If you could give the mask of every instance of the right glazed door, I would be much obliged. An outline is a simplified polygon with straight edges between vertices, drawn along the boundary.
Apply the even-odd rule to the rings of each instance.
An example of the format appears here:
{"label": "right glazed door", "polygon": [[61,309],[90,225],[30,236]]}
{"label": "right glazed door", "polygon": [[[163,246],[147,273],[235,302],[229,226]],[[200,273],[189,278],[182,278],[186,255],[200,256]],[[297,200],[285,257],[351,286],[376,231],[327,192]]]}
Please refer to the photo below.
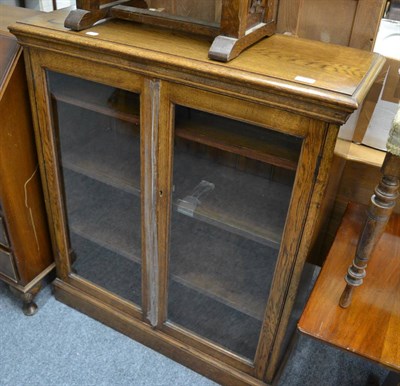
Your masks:
{"label": "right glazed door", "polygon": [[235,113],[237,100],[200,92],[196,99],[196,91],[177,87],[181,91],[171,97],[171,135],[170,200],[167,255],[168,267],[165,326],[174,333],[196,342],[206,350],[211,347],[222,356],[249,366],[248,371],[253,372],[258,359],[264,359],[269,348],[264,347],[265,334],[271,333],[269,346],[280,320],[278,308],[283,308],[282,293],[277,293],[289,285],[286,276],[293,268],[298,243],[301,235],[301,229],[285,228],[291,207],[295,218],[289,219],[292,224],[304,222],[306,212],[299,213],[293,200],[304,194],[310,195],[312,183],[308,172],[298,166],[307,151],[307,130],[296,121],[292,132],[288,121],[287,132],[269,127],[262,120],[273,123],[273,117],[264,115],[269,110],[244,101]]}

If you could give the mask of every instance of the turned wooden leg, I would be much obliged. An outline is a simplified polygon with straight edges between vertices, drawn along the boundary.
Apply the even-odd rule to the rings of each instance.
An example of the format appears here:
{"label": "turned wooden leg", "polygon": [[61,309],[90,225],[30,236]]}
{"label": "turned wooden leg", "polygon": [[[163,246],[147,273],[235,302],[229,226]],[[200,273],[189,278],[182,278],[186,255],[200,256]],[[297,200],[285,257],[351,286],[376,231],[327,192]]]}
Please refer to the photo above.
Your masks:
{"label": "turned wooden leg", "polygon": [[399,194],[400,158],[388,152],[382,167],[383,177],[375,190],[375,194],[371,198],[371,202],[367,212],[367,216],[358,242],[355,257],[345,277],[346,286],[339,303],[341,307],[346,308],[350,305],[354,288],[361,285],[366,274],[366,270],[367,264],[373,250],[384,230],[392,212]]}
{"label": "turned wooden leg", "polygon": [[37,304],[33,301],[35,296],[34,294],[27,292],[29,293],[22,294],[21,299],[22,297],[23,303],[23,304],[22,308],[23,312],[26,316],[30,316],[34,315],[37,311],[38,309]]}
{"label": "turned wooden leg", "polygon": [[37,314],[36,313],[38,309],[37,305],[34,301],[34,299],[37,294],[40,290],[42,286],[42,282],[38,282],[30,291],[24,293],[15,288],[10,285],[9,287],[12,293],[19,297],[23,302],[22,309],[23,313],[28,316],[33,316],[31,315]]}

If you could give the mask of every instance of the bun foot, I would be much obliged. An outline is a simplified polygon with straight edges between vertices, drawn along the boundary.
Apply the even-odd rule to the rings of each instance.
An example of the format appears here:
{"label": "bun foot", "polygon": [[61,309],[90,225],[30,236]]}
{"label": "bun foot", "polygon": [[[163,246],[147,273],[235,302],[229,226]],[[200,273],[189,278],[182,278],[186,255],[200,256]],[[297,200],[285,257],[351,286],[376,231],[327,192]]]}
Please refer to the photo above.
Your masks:
{"label": "bun foot", "polygon": [[17,289],[11,286],[9,286],[10,289],[13,294],[17,296],[21,299],[23,303],[22,308],[23,313],[27,316],[32,316],[37,313],[38,308],[37,304],[34,301],[34,299],[41,287],[41,283],[40,281],[37,285],[30,289],[30,291],[24,293]]}
{"label": "bun foot", "polygon": [[24,302],[22,307],[23,313],[27,316],[32,316],[37,313],[38,308],[35,302],[31,301],[32,302]]}

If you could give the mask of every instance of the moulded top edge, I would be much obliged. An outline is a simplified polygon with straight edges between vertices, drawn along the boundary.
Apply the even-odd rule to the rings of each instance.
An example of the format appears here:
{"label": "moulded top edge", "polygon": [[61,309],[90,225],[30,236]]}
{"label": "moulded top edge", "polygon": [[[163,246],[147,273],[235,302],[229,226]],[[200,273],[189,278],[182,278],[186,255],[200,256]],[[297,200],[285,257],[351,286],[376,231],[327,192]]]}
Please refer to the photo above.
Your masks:
{"label": "moulded top edge", "polygon": [[70,45],[81,45],[88,48],[160,64],[168,68],[177,67],[193,74],[239,82],[252,87],[274,90],[278,93],[289,93],[300,98],[318,101],[326,105],[349,112],[357,108],[383,64],[383,60],[376,54],[352,48],[276,34],[257,43],[245,51],[237,58],[227,63],[216,62],[208,59],[208,52],[211,42],[203,37],[121,20],[110,20],[96,25],[89,29],[77,32],[64,28],[63,23],[68,11],[62,10],[30,18],[12,26],[11,31],[16,34],[26,34],[43,39],[49,39]]}

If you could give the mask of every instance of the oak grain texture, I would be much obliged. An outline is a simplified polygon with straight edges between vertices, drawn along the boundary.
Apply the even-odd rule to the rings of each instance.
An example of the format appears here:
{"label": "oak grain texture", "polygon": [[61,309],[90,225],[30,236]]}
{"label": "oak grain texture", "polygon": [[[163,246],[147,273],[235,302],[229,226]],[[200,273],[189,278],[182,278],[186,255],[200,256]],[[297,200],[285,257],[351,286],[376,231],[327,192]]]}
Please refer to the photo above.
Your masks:
{"label": "oak grain texture", "polygon": [[383,365],[395,371],[400,371],[400,337],[399,333],[400,325],[400,305],[399,301],[400,285],[399,275],[400,269],[400,218],[398,214],[392,214],[387,227],[370,258],[367,275],[362,286],[354,292],[352,303],[347,309],[340,308],[338,301],[345,286],[344,276],[355,252],[358,238],[365,216],[365,206],[351,203],[348,207],[330,252],[298,325],[299,330],[303,333],[349,352],[354,353]]}
{"label": "oak grain texture", "polygon": [[[327,45],[320,42],[304,40],[286,36],[275,35],[254,45],[250,51],[246,51],[238,58],[228,64],[213,62],[207,59],[208,42],[204,39],[177,32],[161,31],[151,27],[115,20],[100,24],[86,31],[78,32],[66,31],[62,25],[63,11],[56,11],[49,22],[49,17],[37,17],[29,20],[37,26],[25,24],[15,24],[10,28],[19,35],[19,39],[23,44],[30,31],[50,49],[60,51],[60,43],[70,45],[72,54],[79,56],[81,49],[85,48],[87,57],[102,62],[103,56],[98,50],[111,53],[110,59],[114,64],[129,69],[133,59],[135,63],[135,69],[147,75],[170,79],[184,73],[193,84],[206,83],[208,89],[215,89],[217,83],[224,82],[226,90],[247,95],[249,99],[272,103],[276,106],[298,113],[305,114],[342,124],[346,119],[348,113],[358,107],[366,92],[362,79],[374,78],[383,64],[383,60],[379,56],[353,49]],[[88,36],[86,32],[97,32],[98,36]],[[160,67],[153,68],[158,63],[165,63]],[[53,31],[50,39],[49,30]],[[260,94],[255,91],[262,90]]]}
{"label": "oak grain texture", "polygon": [[[281,275],[274,279],[273,286],[277,286],[276,292],[281,296],[286,296],[285,302],[279,306],[279,302],[274,304],[272,298],[271,305],[279,324],[273,336],[274,348],[269,355],[266,371],[266,382],[272,382],[276,373],[279,359],[285,347],[282,347],[291,312],[295,299],[304,264],[310,249],[312,239],[320,213],[320,209],[328,179],[329,172],[332,161],[334,144],[337,136],[338,126],[312,120],[309,124],[309,136],[304,140],[303,149],[304,154],[308,149],[307,156],[303,154],[304,158],[299,160],[299,167],[292,196],[292,204],[289,208],[288,217],[284,233],[287,239],[282,241],[281,254],[285,257],[277,264],[286,262],[285,269],[280,270]],[[296,212],[306,210],[305,216],[296,216]],[[312,185],[307,186],[306,180]],[[285,291],[284,295],[278,291]],[[267,331],[271,327],[265,326]],[[260,335],[260,348],[262,343]],[[261,351],[256,354],[260,355]]]}
{"label": "oak grain texture", "polygon": [[[354,49],[277,35],[258,43],[228,65],[207,60],[208,41],[199,37],[116,20],[99,24],[87,31],[70,32],[61,25],[66,11],[57,11],[42,17],[33,18],[29,22],[14,24],[11,28],[25,48],[39,160],[56,258],[58,275],[56,286],[58,298],[223,384],[266,384],[274,378],[282,353],[287,327],[304,263],[310,247],[329,172],[338,127],[362,101],[383,63],[379,56]],[[231,138],[222,145],[221,129],[216,128],[214,143],[201,143],[202,129],[195,125],[188,139],[197,141],[198,146],[216,146],[215,152],[226,150],[239,157],[255,157],[257,145],[251,139],[246,146],[241,147],[251,135],[251,124],[292,137],[301,143],[300,154],[295,167],[291,146],[282,145],[288,152],[281,150],[269,159],[279,175],[289,172],[280,166],[289,167],[296,174],[276,266],[265,313],[254,360],[241,357],[230,350],[182,328],[168,320],[168,295],[171,213],[174,208],[172,200],[173,187],[174,139],[181,140],[175,114],[177,105],[241,122],[240,136]],[[142,249],[143,279],[143,310],[77,276],[71,270],[68,228],[61,174],[60,151],[57,142],[58,130],[57,113],[48,86],[47,70],[84,79],[140,94],[141,148],[142,228],[144,244]],[[90,111],[112,116],[107,109],[97,110],[96,103],[74,102],[59,95],[59,103],[78,105]],[[133,117],[118,117],[129,121]],[[97,32],[95,37],[86,32]],[[229,133],[229,125],[223,129]]]}

